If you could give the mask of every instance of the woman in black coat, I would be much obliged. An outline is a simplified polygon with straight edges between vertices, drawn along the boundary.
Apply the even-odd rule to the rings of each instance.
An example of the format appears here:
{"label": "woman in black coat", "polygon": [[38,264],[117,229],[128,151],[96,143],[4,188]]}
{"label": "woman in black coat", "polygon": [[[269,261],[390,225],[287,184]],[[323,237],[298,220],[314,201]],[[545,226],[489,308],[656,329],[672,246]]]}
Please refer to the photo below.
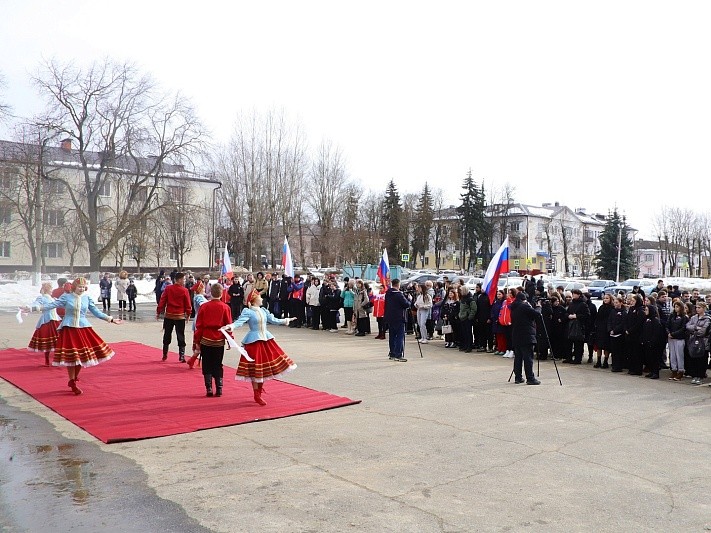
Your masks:
{"label": "woman in black coat", "polygon": [[641,295],[637,294],[629,294],[628,299],[629,307],[625,323],[626,345],[629,367],[628,375],[643,375],[643,370],[641,336],[643,324],[646,319],[643,310],[643,299]]}
{"label": "woman in black coat", "polygon": [[569,358],[571,353],[567,349],[567,340],[566,336],[567,320],[567,313],[566,308],[563,304],[561,298],[556,294],[551,295],[551,323],[548,330],[551,346],[551,351],[554,358],[561,359]]}
{"label": "woman in black coat", "polygon": [[[594,342],[596,350],[597,359],[594,368],[602,368],[607,369],[609,366],[608,362],[610,351],[609,346],[610,332],[607,326],[610,314],[613,309],[612,302],[612,296],[606,293],[603,297],[603,302],[595,315],[594,330]],[[600,362],[604,353],[604,362]]]}
{"label": "woman in black coat", "polygon": [[610,312],[607,325],[609,337],[609,350],[612,356],[612,372],[622,372],[627,366],[627,355],[625,345],[626,336],[625,335],[625,326],[627,319],[627,312],[624,297],[618,296],[613,299],[613,308]]}
{"label": "woman in black coat", "polygon": [[458,291],[454,288],[449,287],[445,299],[441,307],[440,316],[444,324],[451,324],[453,332],[445,335],[445,348],[454,348],[458,346],[460,342],[460,323],[459,318],[460,304],[458,296]]}
{"label": "woman in black coat", "polygon": [[658,316],[658,310],[656,305],[646,305],[642,307],[645,320],[642,327],[641,338],[641,342],[643,353],[643,360],[649,371],[646,377],[653,379],[659,379],[659,372],[662,353],[666,346],[666,328],[661,323]]}

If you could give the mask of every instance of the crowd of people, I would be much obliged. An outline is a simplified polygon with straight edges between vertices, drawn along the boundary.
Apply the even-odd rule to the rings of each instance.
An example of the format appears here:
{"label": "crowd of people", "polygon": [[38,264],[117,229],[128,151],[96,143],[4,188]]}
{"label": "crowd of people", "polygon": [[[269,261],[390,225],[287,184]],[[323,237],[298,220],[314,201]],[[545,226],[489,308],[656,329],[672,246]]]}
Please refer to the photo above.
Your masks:
{"label": "crowd of people", "polygon": [[[709,338],[711,334],[711,294],[702,300],[697,291],[681,291],[660,281],[652,294],[646,295],[636,286],[629,295],[605,295],[599,308],[582,290],[564,291],[563,287],[544,286],[544,280],[526,277],[522,286],[497,289],[493,303],[478,283],[472,293],[467,286],[445,280],[400,286],[399,280],[392,280],[391,287],[380,287],[377,292],[365,280],[344,278],[340,284],[334,274],[323,277],[261,273],[211,280],[209,275],[196,276],[175,270],[167,275],[162,269],[155,282],[156,318],[163,320],[163,361],[167,359],[174,330],[177,338],[179,361],[193,366],[197,356],[202,356],[207,396],[222,396],[222,356],[226,339],[224,334],[246,323],[251,329],[243,341],[254,362],[242,356],[237,378],[252,381],[257,404],[264,405],[261,395],[263,382],[295,367],[265,328],[268,323],[335,333],[343,329],[348,336],[365,337],[371,335],[371,317],[375,317],[378,329],[375,339],[389,339],[389,359],[404,362],[405,335],[415,335],[422,345],[440,338],[444,348],[470,353],[477,350],[513,359],[517,382],[523,382],[522,365],[526,368],[526,383],[537,384],[537,379],[529,371],[528,348],[540,361],[552,357],[570,365],[582,364],[585,357],[595,367],[659,380],[661,369],[671,369],[670,381],[679,381],[689,376],[693,385],[703,384],[709,364]],[[53,365],[68,367],[71,388],[76,395],[81,392],[76,385],[80,368],[108,360],[113,353],[91,329],[86,319],[87,311],[101,319],[120,324],[110,316],[112,282],[116,286],[120,313],[134,312],[136,293],[133,282],[123,270],[114,282],[106,274],[100,282],[103,313],[86,294],[86,280],[79,278],[71,284],[60,278],[56,289],[45,283],[33,308],[42,312],[29,347],[45,353],[45,364],[50,365],[50,354],[54,351]],[[186,360],[185,324],[193,318],[193,358]],[[81,337],[74,334],[73,328],[85,328]]]}

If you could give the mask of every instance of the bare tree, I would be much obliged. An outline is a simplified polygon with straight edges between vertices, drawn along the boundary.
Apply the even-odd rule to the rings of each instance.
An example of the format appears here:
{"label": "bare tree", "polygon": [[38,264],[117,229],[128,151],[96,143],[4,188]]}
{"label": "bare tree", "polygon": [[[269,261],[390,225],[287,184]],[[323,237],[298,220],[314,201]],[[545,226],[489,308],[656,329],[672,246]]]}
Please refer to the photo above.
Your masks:
{"label": "bare tree", "polygon": [[44,202],[46,196],[43,192],[43,181],[41,176],[48,171],[44,167],[42,148],[47,141],[41,130],[28,125],[20,125],[14,134],[18,142],[3,143],[2,147],[3,151],[2,158],[4,162],[0,170],[0,203],[6,213],[6,226],[20,234],[30,254],[32,268],[38,278],[42,267],[42,256],[44,232]]}
{"label": "bare tree", "polygon": [[169,197],[161,212],[163,223],[168,231],[169,241],[177,262],[178,271],[184,268],[185,257],[193,248],[199,229],[207,224],[207,215],[203,206],[190,202],[186,187],[169,187]]}
{"label": "bare tree", "polygon": [[74,274],[76,258],[80,251],[84,249],[85,243],[79,223],[78,217],[74,211],[70,210],[64,215],[64,225],[62,228],[62,236],[64,248],[68,256],[70,273]]}
{"label": "bare tree", "polygon": [[[160,93],[153,81],[130,64],[118,64],[106,60],[82,69],[52,61],[45,64],[43,71],[33,80],[47,101],[47,111],[37,121],[60,138],[71,140],[71,168],[79,172],[81,179],[79,183],[66,176],[44,176],[50,179],[62,181],[68,188],[74,208],[79,215],[80,226],[88,247],[90,268],[96,275],[101,268],[102,260],[114,249],[117,242],[156,209],[154,200],[164,174],[171,164],[184,165],[203,148],[204,131],[190,104],[180,95],[169,96]],[[101,235],[102,192],[119,179],[127,183],[128,202],[135,206],[133,211],[114,212],[102,218],[108,231]]]}
{"label": "bare tree", "polygon": [[10,119],[12,110],[10,105],[6,103],[3,97],[3,92],[7,85],[6,80],[4,75],[0,71],[0,123],[1,123]]}
{"label": "bare tree", "polygon": [[668,232],[663,239],[670,265],[670,275],[681,275],[681,269],[679,256],[683,246],[690,240],[689,236],[691,232],[690,228],[693,217],[691,210],[675,207],[668,210]]}
{"label": "bare tree", "polygon": [[322,262],[328,265],[335,263],[336,255],[333,251],[337,244],[333,238],[335,221],[342,204],[342,197],[346,189],[347,181],[347,176],[344,157],[340,149],[328,141],[323,141],[319,147],[312,163],[310,178],[306,187],[306,201],[312,209],[320,230],[320,236],[319,243]]}
{"label": "bare tree", "polygon": [[448,225],[443,217],[444,209],[444,194],[442,189],[438,188],[432,190],[433,206],[433,221],[432,236],[435,260],[435,269],[440,270],[442,259],[442,251],[446,250],[449,243],[448,232]]}

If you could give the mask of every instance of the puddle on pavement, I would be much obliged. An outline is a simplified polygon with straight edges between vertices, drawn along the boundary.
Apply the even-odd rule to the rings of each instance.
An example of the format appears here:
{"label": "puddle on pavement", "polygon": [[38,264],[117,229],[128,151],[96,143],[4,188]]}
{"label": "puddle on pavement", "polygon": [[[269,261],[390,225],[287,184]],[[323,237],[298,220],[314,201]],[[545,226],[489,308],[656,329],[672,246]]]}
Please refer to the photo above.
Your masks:
{"label": "puddle on pavement", "polygon": [[[51,487],[55,495],[59,498],[69,496],[74,505],[88,505],[91,494],[89,487],[90,483],[96,476],[91,470],[90,462],[85,459],[76,457],[77,453],[74,443],[56,445],[46,444],[28,446],[29,453],[40,457],[34,457],[32,464],[38,465],[44,473],[52,472],[52,475],[47,476],[40,480],[29,481],[25,484],[33,487],[43,485]],[[60,468],[55,468],[57,464]]]}
{"label": "puddle on pavement", "polygon": [[145,473],[132,462],[124,458],[101,450],[94,443],[64,438],[43,418],[10,407],[0,398],[0,450],[0,531],[71,531],[77,533],[106,531],[109,523],[117,531],[124,533],[162,531],[208,532],[174,503],[160,498],[147,486]]}

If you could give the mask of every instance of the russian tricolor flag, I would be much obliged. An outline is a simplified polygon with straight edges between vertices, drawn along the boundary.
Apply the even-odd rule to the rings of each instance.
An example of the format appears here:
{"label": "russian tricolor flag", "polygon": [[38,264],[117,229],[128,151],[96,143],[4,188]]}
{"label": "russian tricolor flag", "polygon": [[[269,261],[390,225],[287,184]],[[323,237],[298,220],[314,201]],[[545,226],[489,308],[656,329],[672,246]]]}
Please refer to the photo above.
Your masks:
{"label": "russian tricolor flag", "polygon": [[498,281],[501,273],[509,271],[508,258],[509,260],[509,246],[508,237],[507,235],[504,241],[490,262],[485,275],[483,285],[483,290],[489,297],[490,303],[494,302],[497,290]]}
{"label": "russian tricolor flag", "polygon": [[232,279],[234,275],[227,247],[227,243],[225,243],[225,247],[223,255],[223,259],[221,271],[222,276],[227,278]]}
{"label": "russian tricolor flag", "polygon": [[282,253],[282,266],[284,270],[284,275],[288,276],[293,278],[294,274],[294,270],[291,253],[287,238],[285,237]]}
{"label": "russian tricolor flag", "polygon": [[389,262],[387,253],[387,249],[384,249],[380,262],[378,266],[377,275],[380,282],[382,286],[386,288],[390,286],[390,273]]}

